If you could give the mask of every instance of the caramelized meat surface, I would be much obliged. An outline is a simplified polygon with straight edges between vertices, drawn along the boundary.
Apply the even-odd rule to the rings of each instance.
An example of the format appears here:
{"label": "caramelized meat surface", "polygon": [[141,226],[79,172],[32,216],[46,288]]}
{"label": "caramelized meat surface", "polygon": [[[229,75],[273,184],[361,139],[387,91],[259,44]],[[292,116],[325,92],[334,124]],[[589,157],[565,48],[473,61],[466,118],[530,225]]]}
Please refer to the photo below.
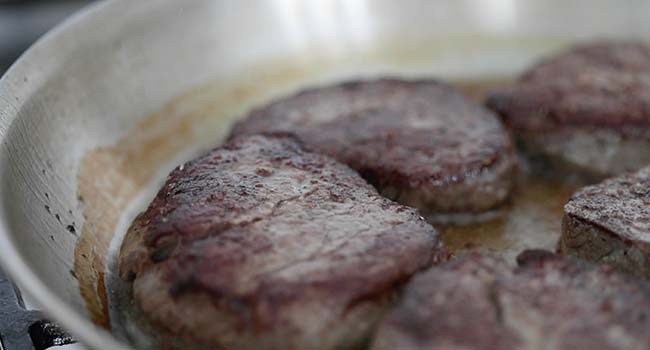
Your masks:
{"label": "caramelized meat surface", "polygon": [[598,266],[573,258],[565,257],[542,251],[526,251],[518,257],[519,267],[513,269],[497,257],[474,254],[469,254],[433,268],[417,276],[410,282],[400,303],[380,323],[372,348],[376,350],[409,349],[462,349],[466,350],[517,349],[555,349],[562,350],[585,349],[647,349],[650,343],[650,283],[619,273],[608,266]]}
{"label": "caramelized meat surface", "polygon": [[307,90],[279,100],[253,111],[232,130],[232,136],[269,132],[287,132],[296,135],[310,150],[331,156],[355,169],[385,196],[406,205],[418,208],[426,216],[435,221],[471,221],[487,217],[507,200],[511,190],[516,161],[509,136],[496,116],[455,89],[443,83],[432,80],[410,81],[391,79],[369,81],[358,81]]}
{"label": "caramelized meat surface", "polygon": [[624,271],[650,279],[650,167],[646,167],[636,172],[609,179],[599,184],[586,187],[574,194],[564,209],[563,230],[559,247],[559,252],[598,262],[610,264]]}
{"label": "caramelized meat surface", "polygon": [[637,170],[650,162],[650,45],[639,42],[616,41],[579,45],[541,62],[522,75],[512,87],[495,93],[488,99],[487,105],[502,116],[508,127],[514,131],[525,151],[535,158],[542,158],[554,165],[555,169],[585,175],[590,179],[601,179],[606,176]]}
{"label": "caramelized meat surface", "polygon": [[164,333],[204,347],[234,349],[325,349],[354,347],[363,343],[393,297],[394,289],[416,272],[436,262],[444,253],[436,231],[413,210],[384,198],[351,169],[324,155],[306,152],[293,138],[277,136],[246,136],[237,138],[205,155],[174,170],[152,203],[132,224],[123,243],[120,258],[121,278],[132,282],[134,300],[147,322]]}

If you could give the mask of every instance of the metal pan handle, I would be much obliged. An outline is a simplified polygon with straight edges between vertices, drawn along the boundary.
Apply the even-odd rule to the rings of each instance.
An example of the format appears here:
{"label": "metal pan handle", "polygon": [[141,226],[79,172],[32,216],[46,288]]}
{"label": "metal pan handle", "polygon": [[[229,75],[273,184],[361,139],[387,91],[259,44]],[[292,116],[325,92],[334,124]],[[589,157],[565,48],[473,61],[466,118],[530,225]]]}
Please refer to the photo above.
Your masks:
{"label": "metal pan handle", "polygon": [[14,287],[11,281],[0,270],[0,350],[44,350],[54,346],[59,346],[74,343],[74,339],[67,335],[55,324],[46,320],[40,312],[25,309],[20,293]]}

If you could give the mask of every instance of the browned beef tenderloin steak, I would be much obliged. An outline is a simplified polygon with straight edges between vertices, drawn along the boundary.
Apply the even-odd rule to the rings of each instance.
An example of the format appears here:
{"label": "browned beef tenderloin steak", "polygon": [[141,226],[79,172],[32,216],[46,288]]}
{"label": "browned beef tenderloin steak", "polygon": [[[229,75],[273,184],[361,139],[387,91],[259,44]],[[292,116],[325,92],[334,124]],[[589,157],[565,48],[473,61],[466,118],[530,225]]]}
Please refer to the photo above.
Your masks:
{"label": "browned beef tenderloin steak", "polygon": [[418,209],[426,216],[437,221],[474,221],[486,217],[507,200],[512,186],[516,160],[510,138],[498,118],[488,110],[470,100],[457,90],[443,83],[431,80],[411,81],[384,79],[383,80],[351,82],[303,91],[253,111],[232,130],[232,136],[273,131],[289,132],[294,134],[311,150],[332,156],[356,170],[379,190],[382,195]]}
{"label": "browned beef tenderloin steak", "polygon": [[587,176],[588,179],[601,179],[605,176],[636,170],[650,162],[650,45],[637,42],[598,42],[577,46],[541,62],[520,77],[514,85],[490,96],[486,104],[502,116],[508,126],[514,131],[525,151],[535,158],[545,159],[557,169]]}
{"label": "browned beef tenderloin steak", "polygon": [[587,349],[612,349],[641,350],[650,348],[650,283],[618,272],[608,266],[594,265],[578,259],[560,256],[544,251],[526,251],[518,257],[519,267],[512,269],[500,258],[472,253],[433,268],[413,278],[407,287],[399,305],[386,315],[380,324],[372,346],[373,350],[413,349],[486,350],[514,349],[529,350],[549,349],[562,350]]}
{"label": "browned beef tenderloin steak", "polygon": [[445,255],[437,232],[412,209],[383,198],[353,170],[324,155],[305,152],[292,137],[244,136],[236,139],[202,157],[174,170],[151,204],[132,224],[123,243],[120,258],[120,276],[132,282],[134,300],[147,321],[165,333],[209,348],[242,349],[315,349],[350,348],[362,343],[389,303],[396,287],[417,271],[428,266]]}
{"label": "browned beef tenderloin steak", "polygon": [[650,167],[646,167],[635,173],[623,175],[583,189],[573,195],[569,202],[565,205],[562,234],[558,249],[561,253],[573,255],[589,260],[611,264],[624,271],[650,278]]}

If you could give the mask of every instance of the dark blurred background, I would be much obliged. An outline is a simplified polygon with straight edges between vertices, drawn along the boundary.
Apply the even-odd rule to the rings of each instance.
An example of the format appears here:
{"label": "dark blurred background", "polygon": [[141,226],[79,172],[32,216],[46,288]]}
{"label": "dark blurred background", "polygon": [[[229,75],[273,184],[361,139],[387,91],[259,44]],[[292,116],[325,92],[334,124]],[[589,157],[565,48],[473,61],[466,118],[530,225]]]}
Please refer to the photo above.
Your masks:
{"label": "dark blurred background", "polygon": [[4,73],[15,60],[35,41],[47,31],[80,8],[92,2],[92,0],[0,0],[0,76]]}

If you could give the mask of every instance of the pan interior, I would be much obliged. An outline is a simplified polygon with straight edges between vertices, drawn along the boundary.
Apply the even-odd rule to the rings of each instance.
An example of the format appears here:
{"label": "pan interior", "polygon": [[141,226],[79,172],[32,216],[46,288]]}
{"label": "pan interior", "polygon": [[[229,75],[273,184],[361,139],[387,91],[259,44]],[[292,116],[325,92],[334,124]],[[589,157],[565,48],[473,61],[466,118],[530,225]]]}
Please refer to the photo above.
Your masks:
{"label": "pan interior", "polygon": [[[527,248],[537,248],[554,250],[559,237],[563,206],[577,185],[534,175],[523,168],[518,176],[516,188],[510,204],[503,214],[496,219],[485,222],[463,226],[445,226],[437,225],[448,248],[454,253],[470,250],[501,254],[514,265],[516,255]],[[188,148],[187,152],[159,167],[152,165],[151,181],[143,181],[141,189],[132,193],[119,215],[107,254],[107,265],[104,277],[107,292],[104,308],[98,314],[103,318],[106,314],[112,331],[119,337],[137,345],[138,348],[157,348],[162,340],[150,335],[157,334],[150,326],[140,321],[142,317],[131,303],[129,287],[118,276],[118,256],[122,240],[135,216],[147,206],[161,186],[169,170],[198,154],[208,151],[204,146]],[[451,83],[464,91],[475,100],[482,101],[489,90],[508,84],[510,79],[502,78],[451,79]],[[211,130],[220,130],[219,139],[224,136],[233,120],[232,116],[240,115],[256,103],[257,96],[250,101],[240,101],[233,99],[232,111],[228,110],[226,103],[220,105],[227,113],[222,116],[209,116],[209,113],[196,113],[207,118],[200,125],[217,124]],[[210,91],[214,86],[206,86],[206,93],[213,98],[220,95],[218,91]],[[111,162],[114,155],[104,157],[106,150],[101,149],[102,161]],[[84,161],[94,162],[98,154],[91,152]],[[348,80],[348,74],[343,75],[322,80]],[[154,143],[159,147],[165,148],[165,140]],[[309,86],[322,84],[321,80],[316,79]],[[276,88],[284,85],[284,81],[274,82]],[[296,88],[282,89],[277,91],[292,91]],[[396,71],[390,71],[391,75],[401,75]],[[260,101],[266,101],[271,97],[261,97]],[[128,134],[130,138],[136,138],[140,136]],[[189,118],[185,115],[178,120]],[[207,141],[211,145],[211,140],[208,136]],[[121,181],[116,178],[109,181]],[[192,345],[182,344],[187,348]],[[156,114],[149,118],[157,118]],[[150,157],[146,153],[142,157]]]}
{"label": "pan interior", "polygon": [[[650,4],[639,1],[630,6],[603,1],[566,1],[557,7],[549,1],[497,1],[498,5],[477,0],[440,2],[379,0],[315,2],[285,0],[237,2],[155,0],[144,2],[111,2],[73,20],[29,51],[0,82],[0,239],[12,251],[1,254],[20,260],[20,264],[2,261],[27,294],[33,294],[46,311],[58,311],[51,315],[96,349],[110,346],[100,328],[117,329],[120,320],[111,319],[107,289],[113,253],[133,216],[145,206],[172,167],[220,143],[234,120],[252,107],[301,88],[353,78],[386,75],[410,77],[438,77],[458,83],[479,98],[486,87],[502,84],[541,56],[575,41],[601,37],[647,37],[650,27],[646,17]],[[444,230],[445,239],[456,250],[479,244],[486,249],[502,249],[499,242],[505,242],[513,249],[520,249],[523,244],[507,233],[529,224],[505,220],[490,230]],[[557,216],[558,205],[571,189],[563,189],[547,197],[542,183],[536,192],[522,193],[520,202],[533,209],[537,198],[542,198],[547,212]],[[534,244],[549,245],[550,236],[545,236]],[[547,227],[549,232],[557,230],[559,222]],[[100,327],[91,328],[89,318]]]}

